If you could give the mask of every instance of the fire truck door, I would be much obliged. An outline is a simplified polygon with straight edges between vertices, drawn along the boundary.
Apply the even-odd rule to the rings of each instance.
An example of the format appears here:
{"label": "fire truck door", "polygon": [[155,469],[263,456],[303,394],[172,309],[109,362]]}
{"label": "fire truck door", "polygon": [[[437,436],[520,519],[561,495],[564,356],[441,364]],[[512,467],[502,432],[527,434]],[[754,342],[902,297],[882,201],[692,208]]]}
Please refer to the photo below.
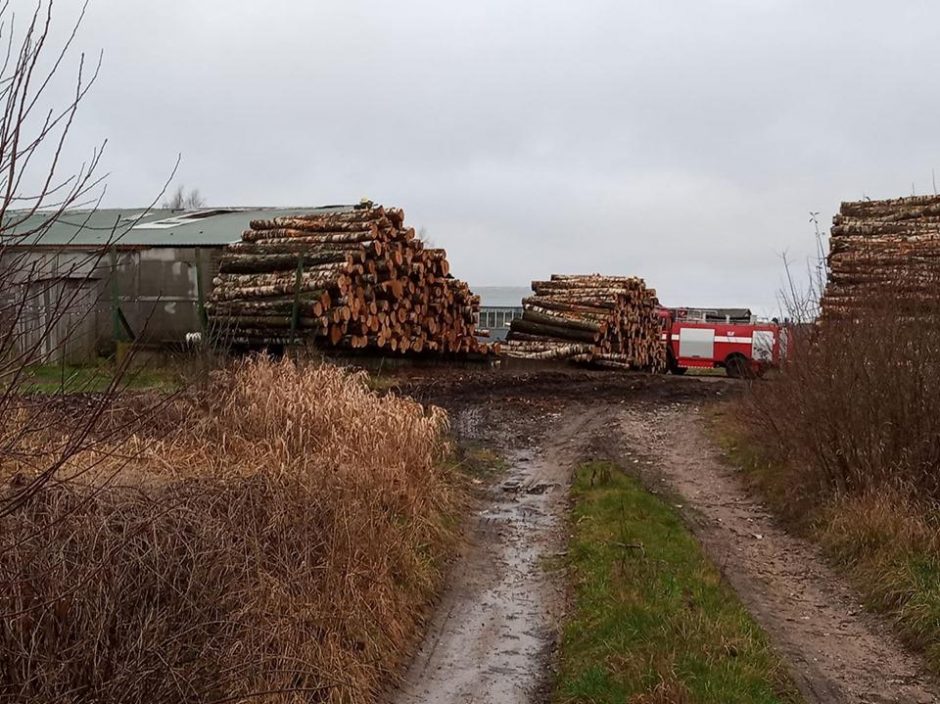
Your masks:
{"label": "fire truck door", "polygon": [[752,338],[752,358],[757,361],[762,362],[773,362],[774,333],[771,331],[754,331]]}
{"label": "fire truck door", "polygon": [[712,359],[714,356],[714,341],[715,333],[714,329],[694,328],[681,328],[679,338],[679,357],[684,358],[701,358]]}

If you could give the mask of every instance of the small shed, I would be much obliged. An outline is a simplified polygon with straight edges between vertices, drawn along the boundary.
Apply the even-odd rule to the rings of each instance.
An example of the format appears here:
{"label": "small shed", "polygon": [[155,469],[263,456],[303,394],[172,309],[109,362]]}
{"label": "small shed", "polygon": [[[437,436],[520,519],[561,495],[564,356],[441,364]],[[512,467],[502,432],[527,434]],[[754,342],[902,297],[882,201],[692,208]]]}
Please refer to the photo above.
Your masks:
{"label": "small shed", "polygon": [[117,342],[133,340],[150,344],[183,343],[188,332],[203,331],[203,302],[210,291],[224,246],[238,239],[251,220],[307,213],[317,208],[217,208],[189,211],[135,209],[72,210],[58,216],[40,211],[28,217],[12,212],[0,230],[1,262],[15,262],[13,278],[21,288],[16,292],[6,292],[6,297],[25,302],[18,316],[18,340],[28,348],[40,350],[39,361],[81,363],[113,351]]}

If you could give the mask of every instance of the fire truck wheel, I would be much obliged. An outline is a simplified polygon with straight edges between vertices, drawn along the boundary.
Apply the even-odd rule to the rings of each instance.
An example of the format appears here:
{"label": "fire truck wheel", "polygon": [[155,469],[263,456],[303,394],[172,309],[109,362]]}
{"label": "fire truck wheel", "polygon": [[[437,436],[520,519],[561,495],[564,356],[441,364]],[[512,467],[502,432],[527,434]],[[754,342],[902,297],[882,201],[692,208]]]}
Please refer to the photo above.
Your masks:
{"label": "fire truck wheel", "polygon": [[671,349],[667,350],[667,371],[674,375],[684,375],[687,369],[679,366],[677,361]]}
{"label": "fire truck wheel", "polygon": [[732,378],[750,378],[753,374],[747,359],[743,355],[735,353],[731,355],[726,359],[725,364],[727,375]]}

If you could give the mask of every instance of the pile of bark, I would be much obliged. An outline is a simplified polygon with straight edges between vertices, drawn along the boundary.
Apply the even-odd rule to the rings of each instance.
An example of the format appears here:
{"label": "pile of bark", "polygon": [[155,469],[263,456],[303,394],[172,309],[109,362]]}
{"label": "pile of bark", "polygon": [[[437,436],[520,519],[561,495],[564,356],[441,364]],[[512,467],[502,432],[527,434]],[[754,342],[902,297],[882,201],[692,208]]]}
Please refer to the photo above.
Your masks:
{"label": "pile of bark", "polygon": [[633,277],[612,277],[598,275],[556,275],[548,281],[532,281],[533,296],[523,299],[523,316],[512,321],[505,350],[510,356],[531,359],[560,359],[608,367],[659,371],[666,365],[665,347],[662,343],[658,301],[655,290],[647,288],[642,279]]}
{"label": "pile of bark", "polygon": [[403,210],[364,203],[357,206],[322,209],[303,215],[252,221],[239,242],[227,246],[206,309],[211,324],[232,341],[256,346],[309,340],[326,347],[394,352],[489,353],[497,350],[477,342],[475,331],[480,301],[464,282],[451,277],[445,251],[425,247],[412,228],[405,228]]}
{"label": "pile of bark", "polygon": [[838,215],[834,217],[831,231],[828,284],[821,301],[823,318],[854,318],[864,310],[890,305],[893,312],[916,315],[930,308],[935,313],[940,296],[940,196],[919,196],[877,201],[843,202]]}

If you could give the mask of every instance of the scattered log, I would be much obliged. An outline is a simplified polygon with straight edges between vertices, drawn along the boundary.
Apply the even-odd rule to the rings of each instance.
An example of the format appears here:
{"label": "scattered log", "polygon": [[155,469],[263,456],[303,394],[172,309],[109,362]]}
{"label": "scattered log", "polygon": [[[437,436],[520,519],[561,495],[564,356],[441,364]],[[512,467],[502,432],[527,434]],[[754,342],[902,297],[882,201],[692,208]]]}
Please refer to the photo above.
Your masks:
{"label": "scattered log", "polygon": [[514,319],[511,324],[511,331],[532,335],[538,335],[550,338],[581,341],[593,344],[600,341],[600,333],[565,325],[562,321],[557,325],[550,325],[534,322],[524,319]]}

